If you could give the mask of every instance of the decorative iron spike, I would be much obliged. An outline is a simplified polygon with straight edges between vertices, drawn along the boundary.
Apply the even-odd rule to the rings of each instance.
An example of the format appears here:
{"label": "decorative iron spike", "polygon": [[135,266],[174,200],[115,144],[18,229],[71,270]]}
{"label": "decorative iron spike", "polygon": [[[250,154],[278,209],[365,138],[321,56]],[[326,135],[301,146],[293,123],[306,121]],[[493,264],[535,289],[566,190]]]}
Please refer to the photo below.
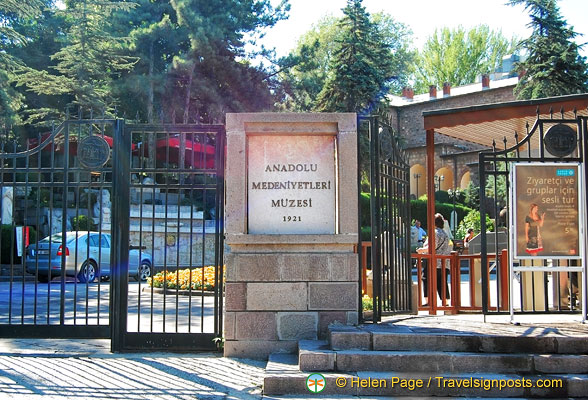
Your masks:
{"label": "decorative iron spike", "polygon": [[515,129],[514,136],[515,140],[518,144],[519,138],[519,136],[517,131]]}
{"label": "decorative iron spike", "polygon": [[115,119],[118,115],[118,110],[117,105],[115,105],[113,111],[113,112]]}
{"label": "decorative iron spike", "polygon": [[159,112],[160,123],[162,124],[166,123],[164,121],[164,114],[163,109],[160,109]]}
{"label": "decorative iron spike", "polygon": [[562,105],[560,109],[561,119],[564,119],[564,112],[565,114],[564,109]]}
{"label": "decorative iron spike", "polygon": [[507,139],[505,135],[503,139],[503,140],[505,148],[506,150],[507,146]]}
{"label": "decorative iron spike", "polygon": [[496,143],[494,139],[493,138],[492,146],[494,151],[496,151]]}
{"label": "decorative iron spike", "polygon": [[578,118],[577,117],[577,109],[575,106],[573,109],[574,119]]}
{"label": "decorative iron spike", "polygon": [[82,118],[83,111],[81,105],[78,109],[78,120],[81,120]]}
{"label": "decorative iron spike", "polygon": [[70,105],[67,105],[66,108],[66,120],[69,120],[70,118]]}
{"label": "decorative iron spike", "polygon": [[549,109],[550,118],[553,119],[553,108],[551,105]]}
{"label": "decorative iron spike", "polygon": [[526,123],[526,134],[529,135],[529,131],[530,125],[528,121]]}
{"label": "decorative iron spike", "polygon": [[138,124],[139,123],[140,115],[138,109],[136,113],[135,120]]}
{"label": "decorative iron spike", "polygon": [[540,110],[539,106],[537,106],[536,110],[536,114],[538,118],[540,115]]}
{"label": "decorative iron spike", "polygon": [[94,110],[92,107],[90,110],[90,117],[91,121],[93,118],[93,114]]}
{"label": "decorative iron spike", "polygon": [[175,108],[172,112],[171,117],[171,124],[175,124],[176,122],[176,111]]}

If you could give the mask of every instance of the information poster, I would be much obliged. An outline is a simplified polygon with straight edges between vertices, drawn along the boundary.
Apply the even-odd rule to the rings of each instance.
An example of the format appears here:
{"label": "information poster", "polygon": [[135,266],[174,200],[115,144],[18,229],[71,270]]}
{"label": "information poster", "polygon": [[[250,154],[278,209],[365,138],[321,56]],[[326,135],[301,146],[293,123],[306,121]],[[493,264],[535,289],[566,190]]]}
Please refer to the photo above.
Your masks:
{"label": "information poster", "polygon": [[579,187],[579,164],[559,164],[515,164],[513,171],[513,201],[514,211],[513,218],[515,233],[515,258],[522,259],[542,259],[546,258],[567,259],[577,259],[581,258],[580,249],[580,203],[581,195]]}

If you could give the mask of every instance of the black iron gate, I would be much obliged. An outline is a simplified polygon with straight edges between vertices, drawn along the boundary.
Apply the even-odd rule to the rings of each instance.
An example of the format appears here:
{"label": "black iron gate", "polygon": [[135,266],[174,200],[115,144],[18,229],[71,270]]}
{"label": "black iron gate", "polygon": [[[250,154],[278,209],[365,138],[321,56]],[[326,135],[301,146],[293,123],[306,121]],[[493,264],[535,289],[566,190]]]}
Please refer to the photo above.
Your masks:
{"label": "black iron gate", "polygon": [[127,124],[121,119],[80,119],[69,119],[49,132],[24,141],[3,136],[0,151],[0,187],[3,199],[0,208],[3,224],[0,245],[2,249],[2,270],[0,276],[0,337],[112,338],[113,351],[148,349],[186,350],[215,349],[213,339],[222,333],[223,232],[224,126]]}
{"label": "black iron gate", "polygon": [[[584,172],[584,180],[587,175],[586,153],[588,149],[587,126],[588,117],[578,115],[576,110],[566,112],[562,109],[556,114],[550,109],[548,113],[540,114],[539,108],[533,125],[526,123],[526,135],[521,138],[515,132],[514,143],[510,145],[505,137],[501,146],[494,143],[492,151],[481,152],[479,157],[481,233],[482,296],[483,314],[500,313],[508,313],[510,306],[509,301],[513,303],[514,313],[559,313],[580,312],[578,301],[580,285],[578,272],[557,271],[557,267],[574,262],[560,259],[529,260],[529,272],[515,272],[513,283],[517,293],[510,298],[506,292],[511,282],[504,282],[505,276],[510,280],[509,257],[489,257],[489,254],[500,254],[502,248],[511,253],[510,240],[512,227],[509,223],[510,207],[510,173],[514,163],[579,163]],[[546,135],[550,128],[555,126],[572,128],[565,130],[568,136],[550,136]],[[491,218],[495,226],[493,232],[487,233],[487,215]],[[525,280],[531,283],[525,289]],[[553,271],[543,270],[549,266]]]}
{"label": "black iron gate", "polygon": [[[412,285],[410,247],[410,207],[409,166],[391,127],[373,116],[359,118],[359,136],[369,137],[370,151],[370,171],[371,263],[373,282],[373,322],[379,321],[384,314],[411,312],[411,289]],[[359,147],[361,155],[361,137]]]}

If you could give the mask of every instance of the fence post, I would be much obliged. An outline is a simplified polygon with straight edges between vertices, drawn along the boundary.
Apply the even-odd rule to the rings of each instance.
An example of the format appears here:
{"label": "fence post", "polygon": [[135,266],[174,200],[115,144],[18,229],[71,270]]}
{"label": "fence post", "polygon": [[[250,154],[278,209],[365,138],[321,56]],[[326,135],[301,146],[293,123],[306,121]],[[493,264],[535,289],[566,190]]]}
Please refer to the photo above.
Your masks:
{"label": "fence post", "polygon": [[500,262],[499,266],[500,270],[500,287],[501,293],[500,306],[499,306],[501,310],[510,310],[509,301],[509,281],[510,277],[509,270],[509,263],[508,252],[506,249],[502,249],[500,256]]}

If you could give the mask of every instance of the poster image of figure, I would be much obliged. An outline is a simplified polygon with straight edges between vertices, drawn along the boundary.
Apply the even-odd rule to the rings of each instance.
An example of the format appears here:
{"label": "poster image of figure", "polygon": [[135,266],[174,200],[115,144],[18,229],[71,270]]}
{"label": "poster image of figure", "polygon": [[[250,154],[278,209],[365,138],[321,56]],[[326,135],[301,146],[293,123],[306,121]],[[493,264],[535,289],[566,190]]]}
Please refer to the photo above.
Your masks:
{"label": "poster image of figure", "polygon": [[567,259],[577,259],[581,257],[580,250],[580,208],[581,194],[579,188],[579,175],[581,171],[578,165],[570,163],[536,164],[519,163],[513,166],[512,204],[514,208],[512,215],[515,232],[513,247],[516,259],[542,259],[546,258]]}
{"label": "poster image of figure", "polygon": [[537,254],[543,250],[543,243],[541,235],[541,228],[543,225],[545,218],[545,211],[539,216],[539,206],[533,202],[530,206],[530,210],[525,219],[526,252],[533,255]]}

